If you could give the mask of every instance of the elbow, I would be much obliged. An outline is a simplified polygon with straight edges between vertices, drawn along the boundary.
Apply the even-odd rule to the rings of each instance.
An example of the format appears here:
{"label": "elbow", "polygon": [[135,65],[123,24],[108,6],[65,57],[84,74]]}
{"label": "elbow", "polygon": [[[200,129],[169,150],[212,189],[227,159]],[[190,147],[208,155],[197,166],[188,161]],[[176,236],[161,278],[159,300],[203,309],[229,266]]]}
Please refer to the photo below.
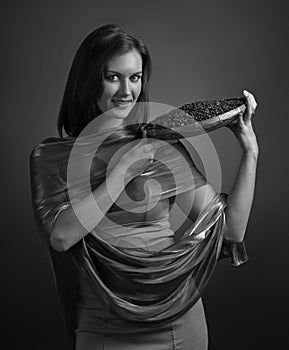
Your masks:
{"label": "elbow", "polygon": [[235,243],[241,243],[244,239],[245,234],[245,230],[243,229],[238,230],[230,228],[226,225],[225,225],[223,233],[223,237],[228,241]]}
{"label": "elbow", "polygon": [[247,225],[247,220],[239,220],[239,216],[237,215],[228,217],[228,206],[225,210],[225,219],[223,231],[223,235],[224,239],[234,243],[241,243],[244,239],[246,231]]}
{"label": "elbow", "polygon": [[50,237],[50,246],[55,250],[59,252],[66,252],[71,246],[65,237],[64,237],[59,234],[57,234],[54,232],[53,231]]}
{"label": "elbow", "polygon": [[234,243],[239,243],[243,242],[244,238],[244,234],[243,236],[231,235],[224,235],[224,239],[227,241]]}

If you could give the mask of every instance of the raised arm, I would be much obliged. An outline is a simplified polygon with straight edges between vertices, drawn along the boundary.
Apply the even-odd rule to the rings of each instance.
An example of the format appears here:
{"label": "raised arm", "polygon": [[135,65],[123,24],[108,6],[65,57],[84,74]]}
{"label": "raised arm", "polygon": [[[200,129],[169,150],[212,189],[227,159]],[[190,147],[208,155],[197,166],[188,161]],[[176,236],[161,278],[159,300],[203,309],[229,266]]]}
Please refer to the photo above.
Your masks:
{"label": "raised arm", "polygon": [[[258,146],[256,137],[252,125],[251,119],[255,112],[257,104],[252,94],[244,90],[244,95],[247,99],[247,108],[244,115],[240,114],[238,121],[229,127],[233,132],[237,138],[243,151],[243,153],[237,176],[231,191],[228,195],[227,202],[227,206],[225,210],[225,220],[224,237],[228,240],[236,242],[241,242],[244,238],[245,233],[252,205],[254,194],[255,183],[258,155]],[[215,195],[215,191],[211,185],[207,184],[192,191],[185,192],[176,198],[177,203],[184,212],[194,221],[195,221],[199,214],[209,203]],[[189,214],[187,208],[191,208]]]}

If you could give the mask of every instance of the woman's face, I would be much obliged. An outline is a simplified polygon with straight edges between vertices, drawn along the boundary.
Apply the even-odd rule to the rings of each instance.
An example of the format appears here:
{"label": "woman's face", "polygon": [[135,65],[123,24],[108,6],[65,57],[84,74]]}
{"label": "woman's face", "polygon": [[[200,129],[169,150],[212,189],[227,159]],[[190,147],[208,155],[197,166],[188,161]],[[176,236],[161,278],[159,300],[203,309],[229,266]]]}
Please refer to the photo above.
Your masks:
{"label": "woman's face", "polygon": [[142,59],[140,54],[135,50],[119,56],[114,57],[108,61],[107,69],[104,73],[103,85],[104,89],[102,94],[98,102],[98,106],[103,113],[110,110],[109,115],[117,119],[125,119],[133,108],[140,94],[142,85]]}

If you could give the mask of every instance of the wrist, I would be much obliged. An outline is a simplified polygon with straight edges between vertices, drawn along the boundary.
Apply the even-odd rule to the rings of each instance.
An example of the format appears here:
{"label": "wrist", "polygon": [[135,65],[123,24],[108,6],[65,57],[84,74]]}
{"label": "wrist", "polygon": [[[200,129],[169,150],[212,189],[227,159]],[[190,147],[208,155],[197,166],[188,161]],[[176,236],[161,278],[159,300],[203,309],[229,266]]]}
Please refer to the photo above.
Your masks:
{"label": "wrist", "polygon": [[251,157],[255,159],[257,159],[259,155],[259,153],[258,149],[247,149],[243,151],[243,155],[247,157]]}

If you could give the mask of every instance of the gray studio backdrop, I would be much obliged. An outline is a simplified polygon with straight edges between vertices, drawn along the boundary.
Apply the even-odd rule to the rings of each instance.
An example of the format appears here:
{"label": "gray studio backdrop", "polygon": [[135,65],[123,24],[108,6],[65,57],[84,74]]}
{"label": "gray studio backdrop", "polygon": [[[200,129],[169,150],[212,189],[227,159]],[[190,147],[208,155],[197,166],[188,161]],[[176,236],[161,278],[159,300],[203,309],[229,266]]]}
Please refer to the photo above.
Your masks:
{"label": "gray studio backdrop", "polygon": [[[227,260],[220,262],[204,296],[212,349],[286,349],[289,344],[287,327],[283,320],[288,314],[288,295],[287,275],[289,238],[286,220],[288,216],[287,152],[288,120],[288,1],[240,1],[179,1],[170,3],[166,1],[82,1],[4,1],[1,11],[1,175],[2,179],[1,204],[1,294],[2,338],[8,340],[9,349],[25,348],[41,350],[63,348],[63,335],[56,297],[45,251],[34,225],[30,203],[29,156],[33,147],[46,137],[57,136],[56,119],[68,72],[74,53],[85,36],[96,27],[109,23],[116,23],[145,40],[152,54],[154,70],[151,86],[151,101],[177,106],[195,100],[240,96],[244,88],[254,93],[259,104],[254,123],[260,147],[256,194],[246,236],[250,261],[240,268],[232,268]],[[226,128],[210,133],[221,162],[223,178],[223,191],[230,191],[240,162],[241,150],[231,131]]]}

